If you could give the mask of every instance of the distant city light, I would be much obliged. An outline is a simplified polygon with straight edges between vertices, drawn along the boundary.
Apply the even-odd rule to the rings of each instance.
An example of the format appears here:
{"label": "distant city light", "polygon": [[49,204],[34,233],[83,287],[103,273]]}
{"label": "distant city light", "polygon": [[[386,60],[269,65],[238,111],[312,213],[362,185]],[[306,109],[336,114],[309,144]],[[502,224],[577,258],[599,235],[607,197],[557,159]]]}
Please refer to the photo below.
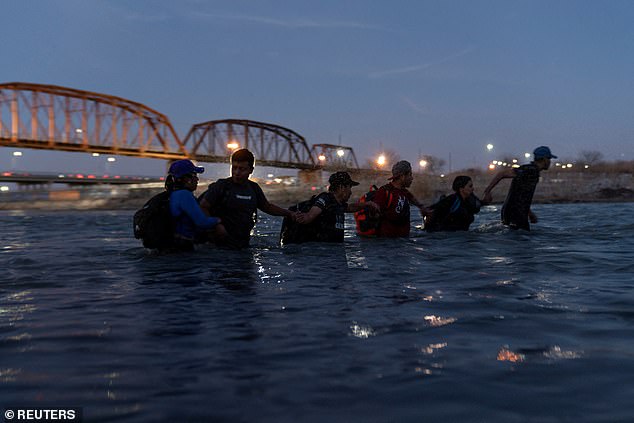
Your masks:
{"label": "distant city light", "polygon": [[514,163],[517,163],[519,161],[516,159],[512,159],[513,164]]}
{"label": "distant city light", "polygon": [[524,154],[525,158],[530,158],[531,156],[531,154],[527,152],[525,153]]}
{"label": "distant city light", "polygon": [[91,156],[95,157],[99,157],[100,155],[100,153],[95,153],[97,152],[91,154],[93,155]]}
{"label": "distant city light", "polygon": [[20,157],[24,154],[20,151],[15,151],[14,153],[13,151],[13,156],[16,157]]}
{"label": "distant city light", "polygon": [[441,174],[440,177],[443,178],[445,177],[445,174]]}
{"label": "distant city light", "polygon": [[489,165],[489,169],[492,170],[494,170],[496,166],[494,165],[496,164],[492,163]]}
{"label": "distant city light", "polygon": [[590,168],[588,167],[590,166],[586,164],[584,167],[586,169]]}
{"label": "distant city light", "polygon": [[109,162],[115,162],[116,160],[116,158],[114,157],[108,157],[107,160]]}
{"label": "distant city light", "polygon": [[274,176],[274,174],[270,173],[268,174],[267,175],[268,178],[273,178]]}
{"label": "distant city light", "polygon": [[83,130],[81,128],[77,128],[76,127],[75,132],[79,134],[83,133]]}
{"label": "distant city light", "polygon": [[574,165],[570,163],[565,166],[568,168],[572,168],[573,166]]}

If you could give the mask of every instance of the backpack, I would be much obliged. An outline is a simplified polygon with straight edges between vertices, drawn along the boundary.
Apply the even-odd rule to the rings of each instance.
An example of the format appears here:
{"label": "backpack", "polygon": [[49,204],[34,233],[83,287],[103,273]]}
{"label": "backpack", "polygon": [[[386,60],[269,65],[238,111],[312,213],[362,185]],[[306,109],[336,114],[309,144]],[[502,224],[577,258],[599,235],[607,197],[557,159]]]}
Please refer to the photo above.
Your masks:
{"label": "backpack", "polygon": [[[368,237],[376,237],[380,222],[380,216],[369,213],[367,207],[364,208],[354,213],[354,217],[356,225],[356,232],[359,236]],[[364,203],[369,201],[373,201],[379,188],[376,185],[372,185],[369,191],[360,198],[359,203]],[[388,208],[392,202],[393,196],[391,190],[389,189],[389,185],[387,185],[388,195]]]}
{"label": "backpack", "polygon": [[173,244],[174,234],[174,221],[171,215],[169,203],[170,193],[166,190],[153,197],[140,209],[133,215],[133,228],[135,238],[142,240],[144,248],[159,249],[168,247]]}
{"label": "backpack", "polygon": [[[310,224],[299,224],[288,217],[284,217],[280,233],[280,240],[283,245],[285,244],[300,243],[315,240],[317,235],[317,226],[312,223]],[[316,196],[312,196],[309,200],[303,201],[293,206],[289,207],[289,211],[306,213],[312,208],[315,202]]]}

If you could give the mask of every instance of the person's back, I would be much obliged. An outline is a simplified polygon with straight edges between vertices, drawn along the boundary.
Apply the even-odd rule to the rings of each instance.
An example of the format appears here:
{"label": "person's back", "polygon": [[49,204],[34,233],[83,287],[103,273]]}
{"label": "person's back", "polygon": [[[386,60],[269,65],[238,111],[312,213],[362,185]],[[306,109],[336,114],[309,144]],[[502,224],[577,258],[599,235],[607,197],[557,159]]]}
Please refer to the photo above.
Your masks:
{"label": "person's back", "polygon": [[536,187],[539,181],[540,173],[540,169],[533,163],[529,163],[521,166],[515,170],[515,175],[512,180],[509,190],[501,211],[502,220],[503,224],[517,227],[523,229],[529,229],[529,212]]}

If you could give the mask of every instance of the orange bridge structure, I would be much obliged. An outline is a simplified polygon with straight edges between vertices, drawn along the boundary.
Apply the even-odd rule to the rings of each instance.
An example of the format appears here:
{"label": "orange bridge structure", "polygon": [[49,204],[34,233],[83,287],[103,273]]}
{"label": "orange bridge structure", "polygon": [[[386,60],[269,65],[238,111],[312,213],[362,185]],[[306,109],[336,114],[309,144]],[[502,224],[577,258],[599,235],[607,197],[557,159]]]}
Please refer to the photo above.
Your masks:
{"label": "orange bridge structure", "polygon": [[352,148],[327,144],[318,144],[311,149],[304,138],[293,130],[269,123],[235,119],[215,120],[193,125],[184,140],[180,139],[167,116],[140,103],[114,96],[58,86],[17,82],[0,84],[0,146],[119,155],[171,160],[186,158],[203,162],[227,162],[233,148],[248,148],[256,155],[258,165],[309,170],[343,168],[359,168]]}

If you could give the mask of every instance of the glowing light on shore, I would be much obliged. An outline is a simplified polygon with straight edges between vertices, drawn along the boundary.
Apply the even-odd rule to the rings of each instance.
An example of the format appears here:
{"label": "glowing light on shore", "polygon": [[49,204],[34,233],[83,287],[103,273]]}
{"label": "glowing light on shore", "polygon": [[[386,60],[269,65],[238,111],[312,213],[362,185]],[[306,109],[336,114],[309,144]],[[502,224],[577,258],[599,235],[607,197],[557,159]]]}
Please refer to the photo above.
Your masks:
{"label": "glowing light on shore", "polygon": [[377,165],[380,166],[384,166],[386,163],[386,159],[385,155],[381,154],[382,155],[379,155],[376,161]]}

